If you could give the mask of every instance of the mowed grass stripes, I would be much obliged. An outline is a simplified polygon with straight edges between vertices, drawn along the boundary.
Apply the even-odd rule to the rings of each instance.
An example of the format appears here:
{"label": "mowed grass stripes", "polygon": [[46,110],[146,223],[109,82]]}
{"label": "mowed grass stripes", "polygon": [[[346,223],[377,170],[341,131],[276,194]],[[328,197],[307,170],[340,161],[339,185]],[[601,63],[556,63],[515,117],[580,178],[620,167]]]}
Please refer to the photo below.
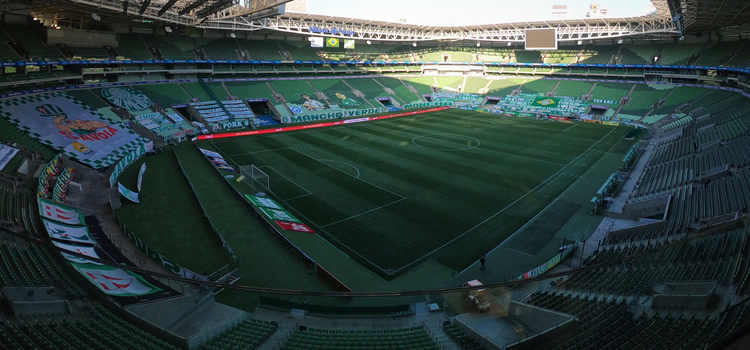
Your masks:
{"label": "mowed grass stripes", "polygon": [[[256,165],[270,176],[272,196],[344,251],[358,257],[368,265],[387,275],[398,275],[428,257],[454,269],[459,271],[501,242],[550,203],[606,152],[629,129],[579,123],[575,124],[502,117],[459,110],[450,110],[426,115],[297,132],[215,141],[213,145],[238,164]],[[592,195],[601,184],[591,184]]]}

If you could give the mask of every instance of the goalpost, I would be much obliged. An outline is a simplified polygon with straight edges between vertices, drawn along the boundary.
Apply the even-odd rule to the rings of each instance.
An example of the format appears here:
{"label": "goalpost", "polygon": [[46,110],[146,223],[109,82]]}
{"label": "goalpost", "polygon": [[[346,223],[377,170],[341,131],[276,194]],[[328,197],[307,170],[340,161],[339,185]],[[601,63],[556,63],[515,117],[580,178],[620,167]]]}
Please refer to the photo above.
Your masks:
{"label": "goalpost", "polygon": [[244,166],[240,166],[240,170],[241,174],[245,177],[246,181],[250,182],[253,192],[256,193],[259,191],[263,191],[272,192],[270,186],[270,178],[267,173],[264,172],[255,165],[246,165]]}

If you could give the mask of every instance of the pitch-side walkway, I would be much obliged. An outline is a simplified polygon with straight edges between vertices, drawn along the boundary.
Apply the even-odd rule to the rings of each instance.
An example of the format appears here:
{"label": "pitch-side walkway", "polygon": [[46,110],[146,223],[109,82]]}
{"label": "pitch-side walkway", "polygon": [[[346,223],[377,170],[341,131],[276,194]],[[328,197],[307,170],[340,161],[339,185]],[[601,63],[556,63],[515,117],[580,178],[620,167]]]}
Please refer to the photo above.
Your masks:
{"label": "pitch-side walkway", "polygon": [[634,189],[643,172],[654,149],[654,144],[650,141],[645,150],[634,166],[629,176],[626,180],[618,194],[611,203],[608,211],[616,213],[622,213],[623,208]]}

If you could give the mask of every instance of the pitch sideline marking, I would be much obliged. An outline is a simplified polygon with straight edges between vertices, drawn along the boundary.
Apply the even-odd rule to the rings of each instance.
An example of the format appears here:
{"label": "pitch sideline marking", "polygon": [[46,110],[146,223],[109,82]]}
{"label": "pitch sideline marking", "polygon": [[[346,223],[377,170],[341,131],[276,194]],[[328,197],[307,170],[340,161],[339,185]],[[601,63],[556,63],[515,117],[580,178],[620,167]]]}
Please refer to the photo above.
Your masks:
{"label": "pitch sideline marking", "polygon": [[[314,194],[313,193],[297,183],[277,170],[271,166],[270,165],[264,164],[256,167],[261,168],[268,168],[288,181],[292,183],[299,188],[307,192],[307,194],[302,196],[307,196]],[[286,200],[291,200],[291,198],[286,198],[288,199],[283,199]],[[298,197],[294,197],[292,198],[302,197],[300,196],[296,196]],[[271,193],[273,193],[273,190],[270,190]]]}
{"label": "pitch sideline marking", "polygon": [[363,215],[373,212],[378,210],[405,200],[407,198],[402,198],[397,200],[396,200],[386,204],[380,206],[360,213],[343,219],[339,220],[320,226],[322,228],[326,228],[333,225],[356,218]]}
{"label": "pitch sideline marking", "polygon": [[267,149],[258,151],[248,152],[238,153],[230,154],[234,156],[247,155],[257,154],[259,153],[272,152],[279,151],[290,148],[289,146],[285,147],[272,149]]}
{"label": "pitch sideline marking", "polygon": [[[294,147],[289,147],[292,149],[301,154],[329,167],[345,174],[349,176],[355,177],[347,173],[342,170],[325,163],[318,159],[304,152],[299,150]],[[359,180],[379,189],[392,194],[403,199],[408,198],[404,196],[387,189],[363,179],[357,178]]]}
{"label": "pitch sideline marking", "polygon": [[[548,178],[526,193],[518,198],[514,201],[474,226],[440,246],[426,254],[422,258],[426,256],[431,255],[469,233],[487,222],[517,203],[519,201],[535,191],[548,181],[556,176],[570,165],[575,162],[581,157],[588,152],[605,138],[611,134],[615,129],[613,129],[606,134],[577,157],[564,166],[559,170]],[[517,231],[503,241],[506,241],[514,235],[515,235],[520,231]]]}

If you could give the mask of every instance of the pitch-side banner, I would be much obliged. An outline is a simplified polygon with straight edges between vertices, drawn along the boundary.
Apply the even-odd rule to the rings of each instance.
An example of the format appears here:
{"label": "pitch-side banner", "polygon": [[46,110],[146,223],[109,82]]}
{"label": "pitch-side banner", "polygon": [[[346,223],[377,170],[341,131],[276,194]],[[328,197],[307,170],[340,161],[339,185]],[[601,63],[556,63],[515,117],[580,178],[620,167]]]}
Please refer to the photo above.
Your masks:
{"label": "pitch-side banner", "polygon": [[283,210],[284,209],[280,206],[273,200],[269,198],[265,197],[252,196],[252,195],[245,194],[245,197],[254,205],[260,207],[265,207],[275,209]]}
{"label": "pitch-side banner", "polygon": [[62,223],[74,225],[81,225],[85,223],[84,218],[75,208],[46,199],[42,197],[38,197],[38,202],[40,214],[43,218],[54,220]]}
{"label": "pitch-side banner", "polygon": [[141,145],[125,155],[117,164],[114,170],[109,179],[110,183],[110,187],[113,187],[119,177],[122,173],[127,167],[129,165],[138,159],[143,155],[148,152],[153,150],[154,146],[153,140],[148,142]]}
{"label": "pitch-side banner", "polygon": [[312,234],[315,233],[311,228],[304,224],[300,223],[275,220],[275,223],[280,226],[283,230],[290,231],[304,232]]}
{"label": "pitch-side banner", "polygon": [[140,276],[121,269],[104,265],[97,265],[72,263],[73,267],[104,293],[113,296],[119,296],[123,297],[130,296],[141,296],[150,294],[161,291],[161,289],[152,285]]}
{"label": "pitch-side banner", "polygon": [[100,263],[66,253],[67,252],[72,252],[84,255],[98,259],[99,257],[94,248],[90,246],[82,246],[74,245],[63,243],[56,241],[52,242],[60,249],[63,256],[68,260],[72,262],[79,263],[88,263],[92,264],[101,265]]}
{"label": "pitch-side banner", "polygon": [[290,221],[297,222],[301,222],[290,213],[284,210],[279,210],[263,207],[258,207],[263,213],[271,219],[274,220]]}
{"label": "pitch-side banner", "polygon": [[19,150],[15,148],[8,146],[0,144],[0,170],[4,169],[5,167],[18,152]]}
{"label": "pitch-side banner", "polygon": [[139,171],[138,175],[137,184],[137,188],[139,192],[141,191],[142,187],[142,183],[143,177],[147,168],[146,163],[143,163]]}
{"label": "pitch-side banner", "polygon": [[120,183],[118,183],[118,189],[119,193],[129,200],[135,203],[140,203],[139,198],[139,193],[137,192],[132,191],[128,189]]}
{"label": "pitch-side banner", "polygon": [[39,141],[64,152],[68,156],[97,169],[108,167],[138,145],[147,141],[125,126],[113,122],[80,101],[61,92],[51,92],[42,94],[30,95],[7,99],[0,101],[0,115],[6,117],[18,128]]}
{"label": "pitch-side banner", "polygon": [[90,234],[86,226],[75,226],[58,223],[50,220],[42,219],[43,222],[48,234],[51,238],[70,242],[90,244],[95,244],[97,243]]}

